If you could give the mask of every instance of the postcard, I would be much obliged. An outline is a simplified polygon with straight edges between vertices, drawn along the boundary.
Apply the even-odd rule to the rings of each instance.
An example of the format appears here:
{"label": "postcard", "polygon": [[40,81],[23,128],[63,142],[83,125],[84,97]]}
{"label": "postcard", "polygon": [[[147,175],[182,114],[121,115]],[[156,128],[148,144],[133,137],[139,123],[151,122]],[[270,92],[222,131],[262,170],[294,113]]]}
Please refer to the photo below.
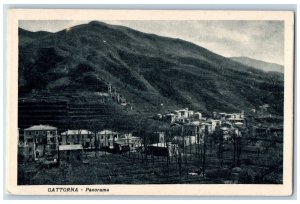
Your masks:
{"label": "postcard", "polygon": [[287,196],[292,194],[293,176],[293,146],[294,17],[294,13],[287,11],[219,11],[195,10],[139,10],[29,9],[10,9],[8,13],[7,32],[6,111],[7,119],[6,185],[8,193],[20,195],[207,195]]}

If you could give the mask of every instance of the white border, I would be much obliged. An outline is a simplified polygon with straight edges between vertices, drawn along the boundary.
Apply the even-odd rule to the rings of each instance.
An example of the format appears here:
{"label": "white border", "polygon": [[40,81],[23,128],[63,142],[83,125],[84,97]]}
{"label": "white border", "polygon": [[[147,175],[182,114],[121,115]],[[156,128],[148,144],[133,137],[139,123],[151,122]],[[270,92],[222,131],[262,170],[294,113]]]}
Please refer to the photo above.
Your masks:
{"label": "white border", "polygon": [[[293,79],[293,15],[289,12],[264,12],[238,11],[234,12],[224,11],[191,11],[187,12],[181,11],[130,11],[130,16],[128,11],[118,11],[114,10],[97,12],[96,10],[76,10],[76,13],[70,11],[62,10],[49,11],[45,10],[40,11],[36,10],[27,11],[19,10],[13,10],[9,13],[8,30],[8,46],[7,53],[8,71],[7,80],[8,78],[7,90],[10,90],[7,96],[8,101],[7,106],[7,115],[10,126],[7,126],[7,135],[17,135],[15,129],[16,120],[17,90],[15,85],[17,85],[17,47],[16,22],[20,19],[43,20],[50,19],[95,20],[132,20],[136,19],[143,20],[177,20],[182,19],[186,20],[229,19],[235,19],[244,20],[248,19],[257,20],[285,20],[287,26],[285,26],[285,108],[284,133],[285,137],[284,146],[284,185],[186,185],[126,185],[126,189],[121,185],[111,185],[109,195],[200,195],[290,195],[292,191],[292,144],[293,100],[291,100],[293,96],[293,80],[286,79]],[[12,171],[17,163],[13,164],[16,158],[16,151],[13,151],[16,147],[15,137],[9,137],[7,141],[8,169],[8,188],[11,193],[38,195],[36,194],[45,194],[44,186],[15,186],[14,176],[17,170]],[[288,135],[288,140],[285,136]]]}

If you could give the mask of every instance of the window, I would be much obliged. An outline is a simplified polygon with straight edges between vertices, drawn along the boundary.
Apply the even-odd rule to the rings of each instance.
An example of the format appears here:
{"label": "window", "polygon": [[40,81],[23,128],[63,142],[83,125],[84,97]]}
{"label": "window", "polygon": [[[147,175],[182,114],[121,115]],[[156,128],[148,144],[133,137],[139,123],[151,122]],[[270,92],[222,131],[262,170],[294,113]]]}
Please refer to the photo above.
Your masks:
{"label": "window", "polygon": [[30,130],[28,133],[30,136],[32,134]]}
{"label": "window", "polygon": [[109,134],[108,139],[110,139],[110,135]]}
{"label": "window", "polygon": [[29,152],[33,151],[32,150],[31,146],[29,149]]}
{"label": "window", "polygon": [[110,142],[108,142],[108,146],[110,146]]}
{"label": "window", "polygon": [[103,136],[101,136],[101,139],[103,139]]}
{"label": "window", "polygon": [[38,131],[35,131],[35,135],[38,135]]}
{"label": "window", "polygon": [[31,138],[26,140],[28,141],[26,142],[33,142],[33,139]]}

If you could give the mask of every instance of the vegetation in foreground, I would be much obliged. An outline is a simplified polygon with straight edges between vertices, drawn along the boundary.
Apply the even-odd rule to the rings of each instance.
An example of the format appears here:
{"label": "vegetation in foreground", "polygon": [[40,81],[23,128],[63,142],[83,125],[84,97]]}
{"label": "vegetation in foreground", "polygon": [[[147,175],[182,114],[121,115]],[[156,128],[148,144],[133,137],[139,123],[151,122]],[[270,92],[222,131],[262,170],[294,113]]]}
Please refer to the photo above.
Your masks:
{"label": "vegetation in foreground", "polygon": [[[84,152],[83,161],[61,162],[59,166],[50,168],[45,167],[36,163],[18,164],[18,185],[45,185],[49,184],[64,185],[77,185],[84,184],[88,185],[95,184],[176,184],[183,183],[206,184],[228,184],[233,183],[258,184],[262,183],[267,184],[278,184],[282,183],[282,144],[271,145],[270,143],[261,144],[260,146],[251,142],[243,141],[239,167],[236,167],[236,159],[233,155],[233,148],[232,144],[224,144],[222,160],[219,156],[218,143],[211,148],[207,146],[207,150],[204,167],[202,159],[197,154],[194,146],[186,147],[186,154],[179,156],[168,157],[145,155],[142,156],[138,153],[111,154],[101,151],[98,155],[94,152]],[[203,166],[206,170],[203,176]]]}

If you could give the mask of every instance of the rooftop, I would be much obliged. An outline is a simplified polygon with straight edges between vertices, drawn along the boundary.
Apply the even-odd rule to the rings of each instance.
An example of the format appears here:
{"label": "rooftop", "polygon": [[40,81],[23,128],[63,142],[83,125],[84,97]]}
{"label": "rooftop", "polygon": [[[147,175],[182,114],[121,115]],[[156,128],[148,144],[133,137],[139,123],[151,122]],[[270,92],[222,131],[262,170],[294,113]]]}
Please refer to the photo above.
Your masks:
{"label": "rooftop", "polygon": [[103,135],[110,134],[118,134],[118,133],[111,130],[103,130],[97,133]]}
{"label": "rooftop", "polygon": [[35,125],[30,127],[26,129],[23,129],[27,131],[30,130],[58,130],[56,129],[58,128],[47,125]]}
{"label": "rooftop", "polygon": [[68,130],[60,134],[63,135],[71,135],[86,134],[94,134],[90,131],[86,130]]}
{"label": "rooftop", "polygon": [[79,145],[59,145],[59,149],[60,151],[71,150],[79,150],[83,149],[82,145],[78,144]]}
{"label": "rooftop", "polygon": [[[157,143],[153,144],[149,144],[148,146],[159,147],[167,147],[166,143]],[[167,143],[169,144],[170,147],[171,145],[171,143]]]}

